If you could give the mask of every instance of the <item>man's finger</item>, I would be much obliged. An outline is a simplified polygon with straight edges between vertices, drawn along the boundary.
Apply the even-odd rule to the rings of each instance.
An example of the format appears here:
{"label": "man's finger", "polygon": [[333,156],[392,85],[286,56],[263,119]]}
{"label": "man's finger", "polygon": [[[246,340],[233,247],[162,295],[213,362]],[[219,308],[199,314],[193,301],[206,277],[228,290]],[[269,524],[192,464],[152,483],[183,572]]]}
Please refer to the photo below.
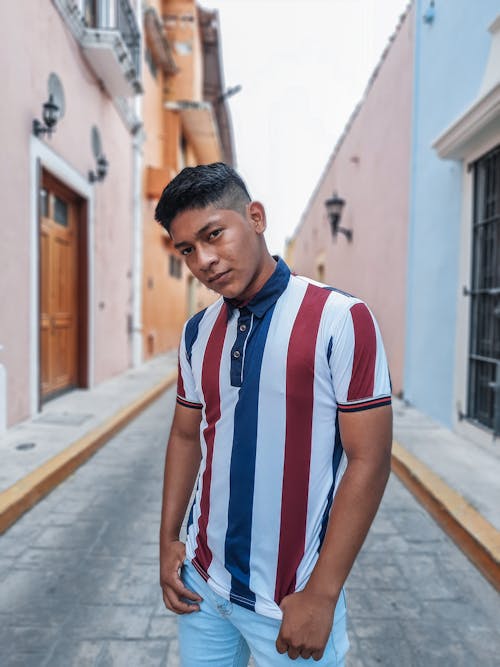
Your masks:
{"label": "man's finger", "polygon": [[163,594],[164,602],[168,608],[178,614],[182,614],[191,613],[199,610],[199,605],[195,604],[191,604],[183,601],[179,599],[175,592],[170,588],[163,588]]}
{"label": "man's finger", "polygon": [[179,598],[183,597],[195,602],[201,602],[202,600],[201,596],[186,587],[183,582],[179,575],[177,573],[172,577],[170,577],[169,581],[163,585],[171,589],[177,594]]}
{"label": "man's finger", "polygon": [[311,657],[312,657],[314,661],[320,661],[323,656],[324,650],[318,650],[312,652]]}
{"label": "man's finger", "polygon": [[283,639],[280,634],[278,637],[276,641],[276,648],[278,652],[278,653],[282,654],[286,653],[288,649],[288,645]]}

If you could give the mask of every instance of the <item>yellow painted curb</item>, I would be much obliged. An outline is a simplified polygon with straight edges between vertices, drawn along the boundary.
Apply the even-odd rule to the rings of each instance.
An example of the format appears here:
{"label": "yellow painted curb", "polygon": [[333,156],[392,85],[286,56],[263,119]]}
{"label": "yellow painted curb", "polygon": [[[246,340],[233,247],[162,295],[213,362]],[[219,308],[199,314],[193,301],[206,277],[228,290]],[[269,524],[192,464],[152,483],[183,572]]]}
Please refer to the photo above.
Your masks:
{"label": "yellow painted curb", "polygon": [[421,461],[409,452],[398,442],[394,441],[392,451],[392,465],[393,471],[442,526],[497,589],[500,585],[500,532],[476,510],[457,492],[432,471]]}
{"label": "yellow painted curb", "polygon": [[73,472],[129,422],[155,400],[175,382],[177,377],[177,370],[173,370],[166,378],[93,430],[67,447],[61,452],[24,477],[0,494],[0,534],[6,531],[22,514],[33,506]]}

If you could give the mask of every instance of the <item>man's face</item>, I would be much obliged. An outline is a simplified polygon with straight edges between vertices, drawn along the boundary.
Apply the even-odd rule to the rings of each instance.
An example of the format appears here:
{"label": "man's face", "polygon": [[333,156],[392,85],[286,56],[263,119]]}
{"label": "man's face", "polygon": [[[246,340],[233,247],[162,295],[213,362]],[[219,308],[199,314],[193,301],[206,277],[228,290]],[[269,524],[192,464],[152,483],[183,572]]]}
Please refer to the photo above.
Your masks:
{"label": "man's face", "polygon": [[256,201],[247,205],[244,215],[232,210],[210,207],[185,211],[176,216],[170,225],[170,234],[176,247],[184,258],[186,264],[196,278],[209,288],[228,298],[247,300],[260,288],[259,277],[264,267],[265,247],[262,237],[265,227],[265,215],[263,207]]}

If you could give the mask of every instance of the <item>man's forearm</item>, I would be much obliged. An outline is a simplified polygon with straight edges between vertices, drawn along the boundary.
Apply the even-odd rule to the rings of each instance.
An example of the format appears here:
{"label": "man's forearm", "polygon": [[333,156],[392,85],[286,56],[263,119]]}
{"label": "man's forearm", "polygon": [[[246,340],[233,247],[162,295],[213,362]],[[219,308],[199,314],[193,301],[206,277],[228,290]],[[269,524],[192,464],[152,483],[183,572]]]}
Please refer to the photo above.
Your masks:
{"label": "man's forearm", "polygon": [[358,459],[350,461],[336,494],[320,555],[307,585],[306,590],[324,597],[336,600],[368,532],[381,500],[390,472],[390,452],[375,462]]}
{"label": "man's forearm", "polygon": [[160,537],[160,545],[179,539],[179,534],[198,472],[201,456],[199,442],[172,432],[168,442],[165,464],[164,481]]}

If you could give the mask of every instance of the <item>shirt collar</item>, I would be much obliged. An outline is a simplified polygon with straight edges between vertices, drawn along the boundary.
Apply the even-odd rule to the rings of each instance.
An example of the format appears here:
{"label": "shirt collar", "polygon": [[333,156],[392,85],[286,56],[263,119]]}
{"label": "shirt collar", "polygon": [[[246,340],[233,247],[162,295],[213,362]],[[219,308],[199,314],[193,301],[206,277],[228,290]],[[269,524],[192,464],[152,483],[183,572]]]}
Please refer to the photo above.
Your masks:
{"label": "shirt collar", "polygon": [[233,299],[223,298],[228,308],[228,316],[230,317],[235,308],[246,308],[256,316],[262,318],[269,308],[274,305],[286,288],[290,277],[290,270],[284,260],[275,256],[274,258],[277,262],[274,272],[260,290],[247,302],[243,303]]}

